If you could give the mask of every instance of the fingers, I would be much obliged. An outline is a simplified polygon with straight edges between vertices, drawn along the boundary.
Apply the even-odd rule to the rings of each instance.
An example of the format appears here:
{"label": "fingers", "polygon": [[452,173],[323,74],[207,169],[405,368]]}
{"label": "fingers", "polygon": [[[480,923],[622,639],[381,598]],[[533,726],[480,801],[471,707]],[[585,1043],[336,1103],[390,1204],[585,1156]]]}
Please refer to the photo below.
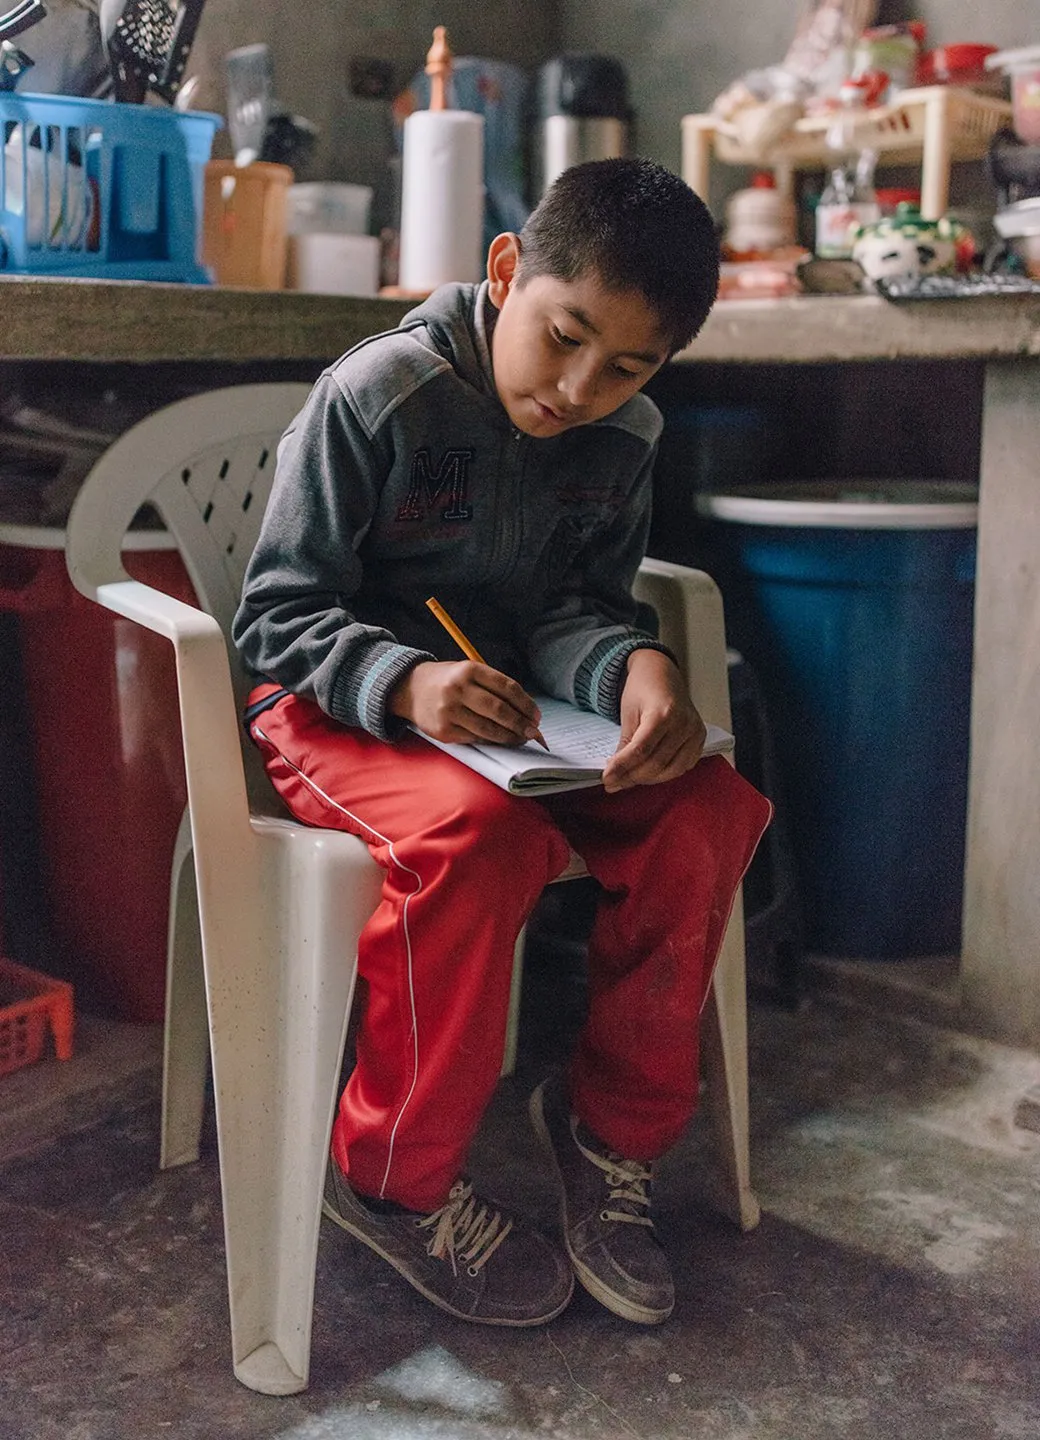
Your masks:
{"label": "fingers", "polygon": [[[479,688],[481,699],[486,703],[485,697],[492,696],[497,703],[495,715],[500,721],[504,715],[510,723],[514,725],[518,716],[522,727],[536,729],[541,717],[539,708],[536,703],[514,679],[487,666],[475,666],[478,674],[474,677]],[[486,714],[485,708],[479,712]]]}
{"label": "fingers", "polygon": [[450,721],[450,732],[440,737],[454,743],[466,744],[476,741],[513,746],[521,745],[533,737],[533,733],[528,733],[528,727],[505,725],[477,711],[462,709]]}
{"label": "fingers", "polygon": [[656,728],[649,724],[641,725],[630,739],[623,742],[604,770],[603,785],[608,792],[619,791],[636,785],[662,783],[677,778],[697,764],[702,755],[706,732],[697,716],[695,724],[678,728]]}
{"label": "fingers", "polygon": [[533,738],[537,732],[540,712],[535,702],[515,680],[487,666],[475,665],[473,674],[464,685],[464,701],[470,730],[481,738],[495,742],[516,745]]}
{"label": "fingers", "polygon": [[470,743],[475,740],[512,745],[520,745],[533,738],[537,730],[540,713],[536,704],[517,682],[488,666],[475,662],[463,662],[445,668],[455,673],[446,674],[442,698],[442,729],[439,737],[458,743]]}

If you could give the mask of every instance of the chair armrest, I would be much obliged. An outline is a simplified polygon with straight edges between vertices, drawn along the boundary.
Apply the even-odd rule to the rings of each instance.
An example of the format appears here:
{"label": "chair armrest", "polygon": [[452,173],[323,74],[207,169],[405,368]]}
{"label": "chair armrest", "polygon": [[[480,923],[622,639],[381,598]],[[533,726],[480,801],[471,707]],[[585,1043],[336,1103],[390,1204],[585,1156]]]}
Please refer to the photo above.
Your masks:
{"label": "chair armrest", "polygon": [[651,604],[658,615],[661,639],[676,655],[687,679],[691,695],[704,721],[728,730],[732,728],[723,606],[719,588],[705,572],[671,562],[647,558],[641,564],[633,589],[635,596]]}
{"label": "chair armrest", "polygon": [[222,653],[226,654],[222,632],[216,620],[206,612],[139,581],[127,579],[99,585],[92,598],[109,609],[164,636],[177,645],[200,640],[207,636],[220,640]]}
{"label": "chair armrest", "polygon": [[[197,853],[232,854],[248,830],[248,806],[237,711],[225,638],[217,621],[206,612],[143,583],[128,579],[98,585],[94,598],[105,607],[168,638],[174,644],[186,779]],[[207,844],[199,841],[200,826],[207,830]]]}

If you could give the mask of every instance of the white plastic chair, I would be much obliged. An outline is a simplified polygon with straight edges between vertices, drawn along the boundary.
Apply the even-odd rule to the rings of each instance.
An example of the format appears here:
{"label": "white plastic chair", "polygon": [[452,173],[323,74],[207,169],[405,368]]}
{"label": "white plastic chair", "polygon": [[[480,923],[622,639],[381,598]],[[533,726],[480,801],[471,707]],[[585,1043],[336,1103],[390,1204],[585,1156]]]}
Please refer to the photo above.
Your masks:
{"label": "white plastic chair", "polygon": [[[175,646],[190,821],[182,825],[172,865],[161,1164],[175,1165],[198,1157],[208,1057],[212,1059],[235,1374],[246,1386],[270,1394],[296,1393],[307,1385],[321,1195],[354,983],[357,937],[379,898],[382,873],[360,839],[295,823],[282,809],[239,722],[248,682],[228,638],[246,561],[254,546],[272,478],[277,440],[308,394],[306,384],[256,384],[206,392],[156,412],[124,434],[97,462],[78,495],[65,532],[69,574],[80,591],[118,614],[167,636]],[[742,913],[738,898],[705,1014],[704,1055],[726,1189],[725,1210],[747,1230],[760,1216],[749,1182],[746,1020]],[[707,721],[730,725],[721,600],[711,579],[700,573],[649,560],[640,573],[638,592],[658,609],[664,638],[684,660],[693,692]],[[201,605],[198,610],[128,577],[119,558],[122,538],[143,503],[151,502],[176,540]]]}

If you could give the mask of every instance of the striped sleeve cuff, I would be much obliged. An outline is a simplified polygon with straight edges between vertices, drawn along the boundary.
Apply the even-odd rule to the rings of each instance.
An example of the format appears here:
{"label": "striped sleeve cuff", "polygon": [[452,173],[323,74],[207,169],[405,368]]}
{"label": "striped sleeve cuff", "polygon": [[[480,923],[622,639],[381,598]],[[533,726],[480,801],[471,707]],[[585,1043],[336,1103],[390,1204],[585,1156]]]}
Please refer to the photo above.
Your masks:
{"label": "striped sleeve cuff", "polygon": [[626,661],[629,655],[637,649],[652,649],[663,653],[678,664],[674,653],[666,646],[648,634],[630,632],[623,635],[608,636],[597,644],[581,664],[575,676],[575,698],[577,704],[619,722],[621,695],[627,673]]}
{"label": "striped sleeve cuff", "polygon": [[400,736],[406,725],[388,711],[389,696],[399,682],[418,664],[435,658],[431,653],[387,642],[377,642],[368,653],[368,666],[360,672],[352,671],[338,679],[333,695],[333,717],[347,725],[359,727],[381,740],[392,741]]}

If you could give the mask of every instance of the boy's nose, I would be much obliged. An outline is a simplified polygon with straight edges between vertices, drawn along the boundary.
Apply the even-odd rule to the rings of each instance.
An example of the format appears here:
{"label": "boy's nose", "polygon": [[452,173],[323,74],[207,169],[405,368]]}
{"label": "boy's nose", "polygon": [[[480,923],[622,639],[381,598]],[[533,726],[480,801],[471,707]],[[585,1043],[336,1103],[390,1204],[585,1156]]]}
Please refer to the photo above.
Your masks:
{"label": "boy's nose", "polygon": [[560,379],[559,388],[572,409],[579,410],[587,407],[593,402],[596,393],[597,375],[596,368],[590,365],[573,364],[565,369]]}

